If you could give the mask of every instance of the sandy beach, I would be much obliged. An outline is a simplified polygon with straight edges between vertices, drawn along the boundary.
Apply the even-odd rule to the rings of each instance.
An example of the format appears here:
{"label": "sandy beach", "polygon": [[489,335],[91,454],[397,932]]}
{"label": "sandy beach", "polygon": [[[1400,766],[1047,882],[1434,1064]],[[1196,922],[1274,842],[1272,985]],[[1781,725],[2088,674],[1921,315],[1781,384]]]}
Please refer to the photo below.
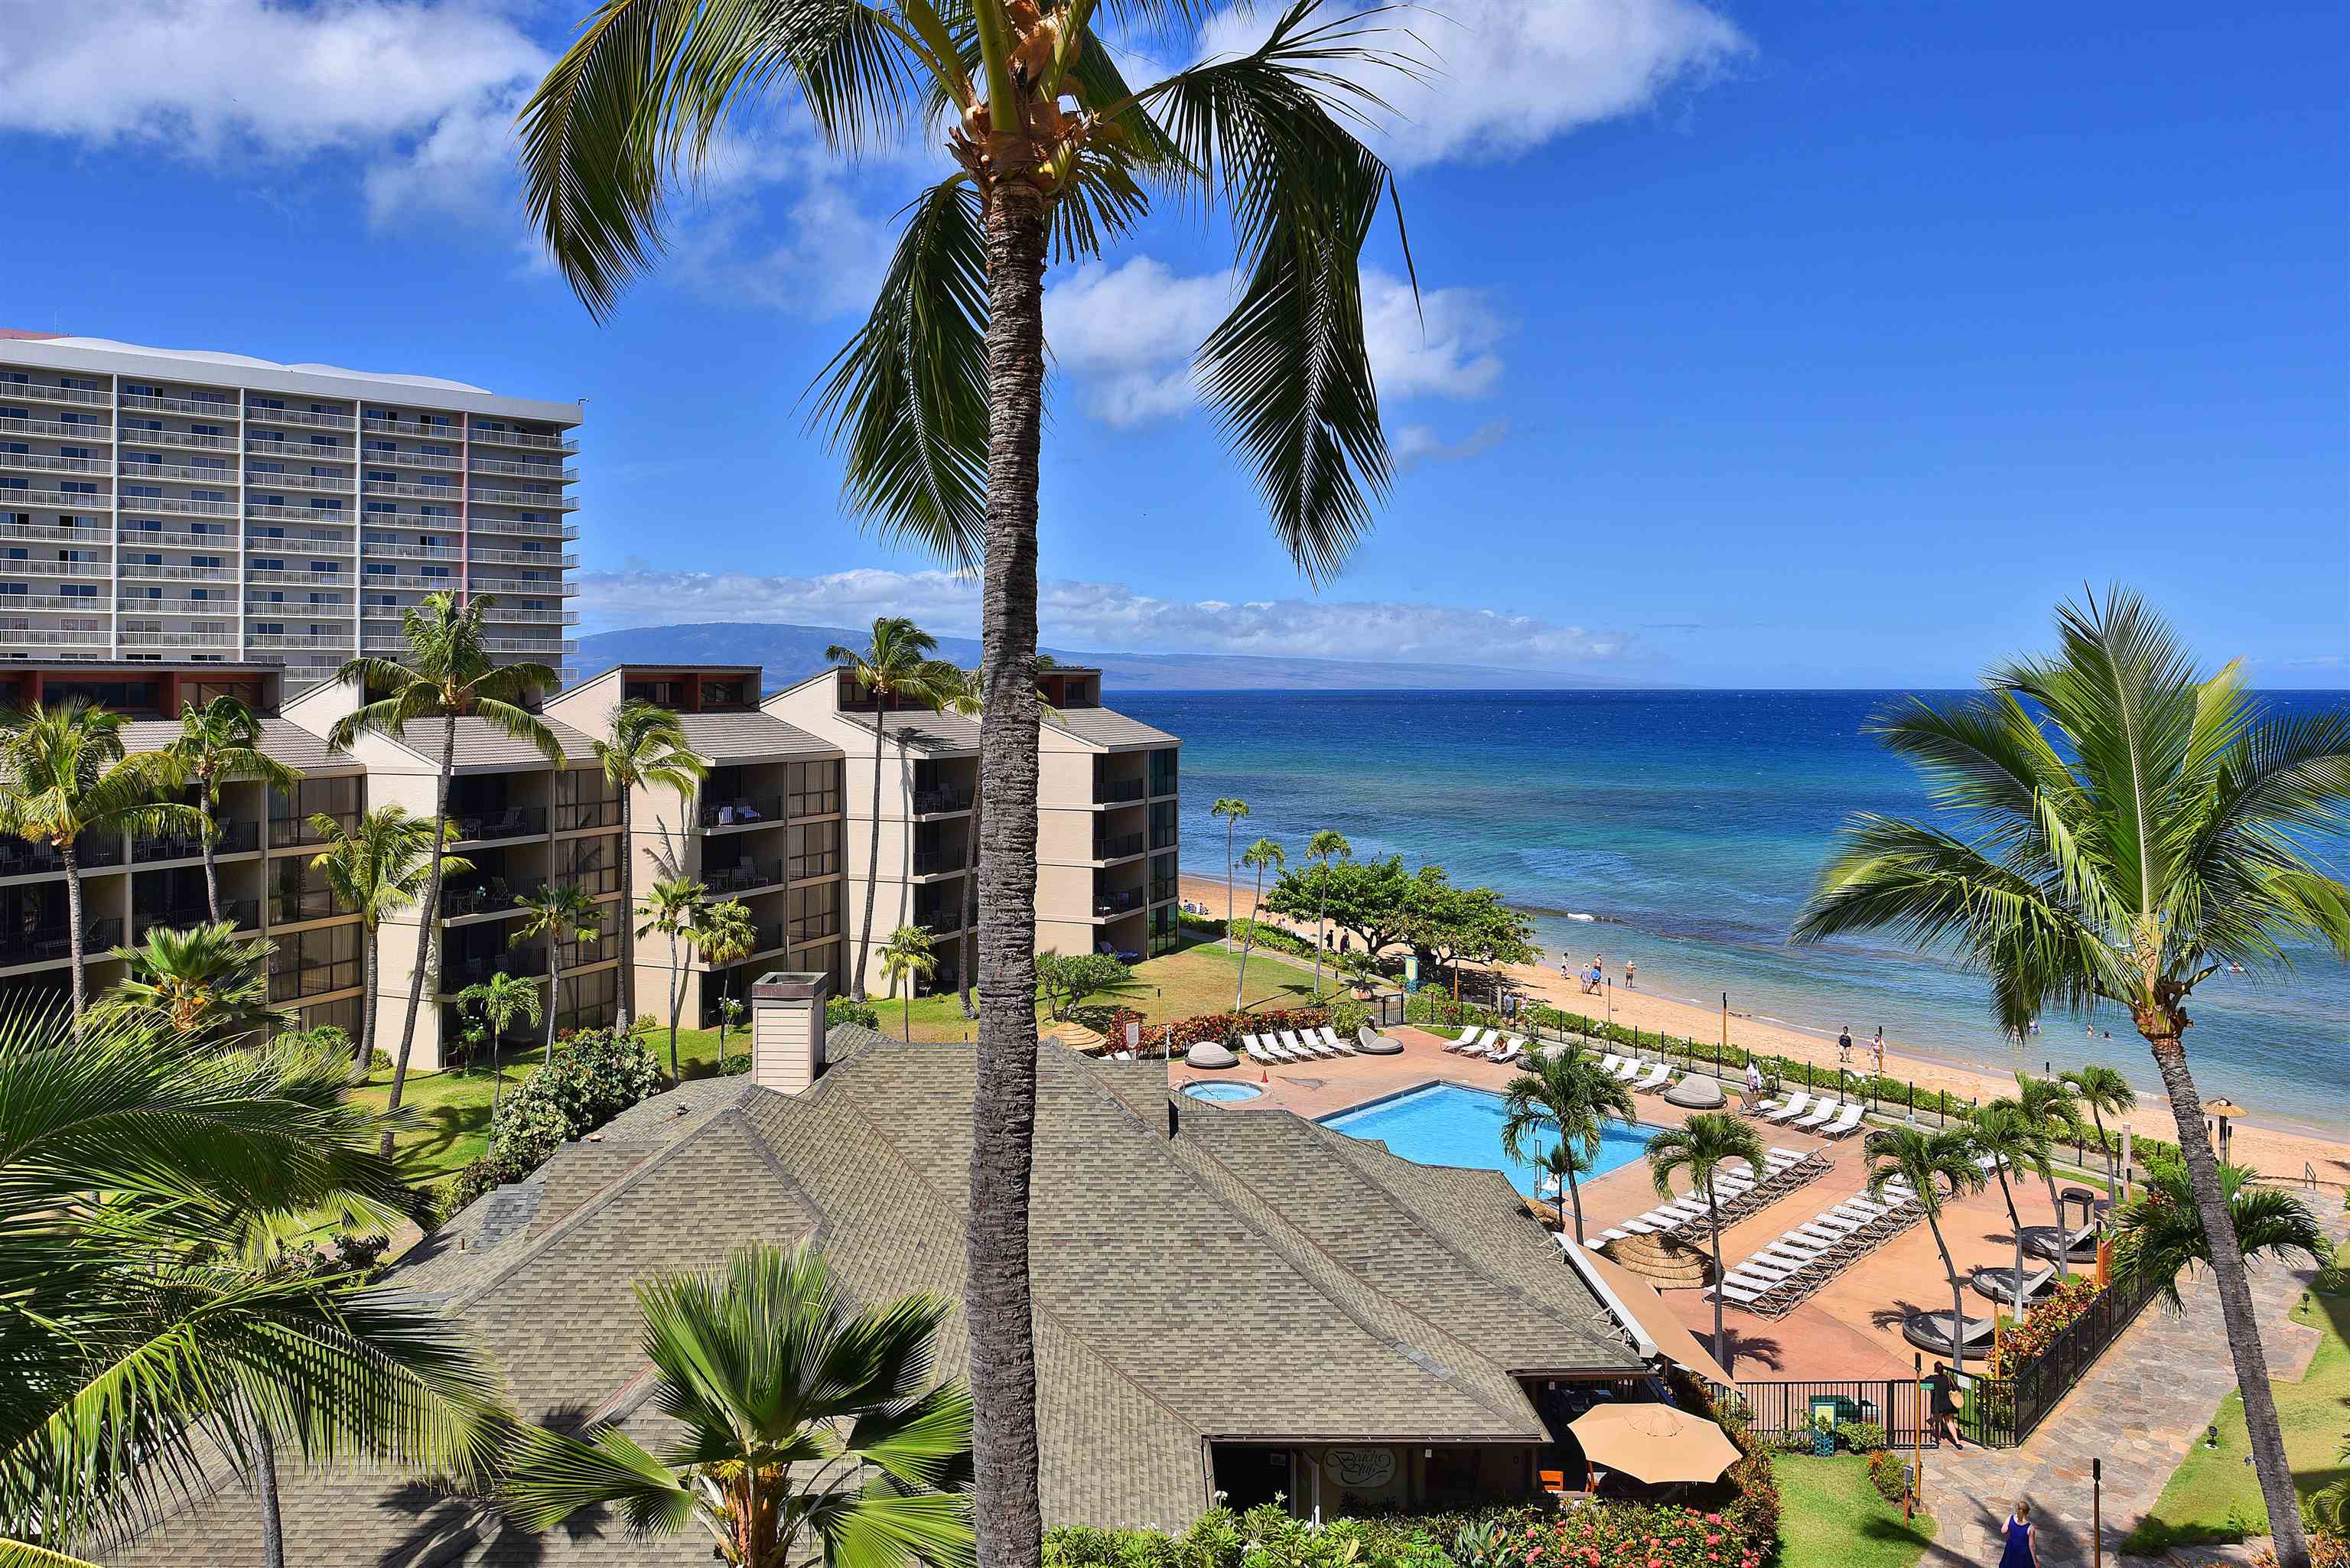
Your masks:
{"label": "sandy beach", "polygon": [[[2350,1181],[2350,1145],[2293,1129],[2262,1125],[2256,1115],[2237,1122],[2231,1135],[2230,1158],[2268,1176],[2298,1180],[2307,1168],[2335,1190]],[[1619,981],[1612,989],[1612,1017],[1618,1024],[1711,1042],[1721,1038],[1721,1013],[1681,1001],[1626,989],[1620,981],[1619,957],[1608,954],[1608,972]],[[1977,1098],[1991,1098],[2013,1090],[2011,1078],[1943,1061],[1887,1037],[1885,1075],[1915,1083],[1920,1092],[1938,1090]],[[1835,1067],[1836,1044],[1780,1024],[1739,1016],[1734,1011],[1729,1020],[1729,1043],[1747,1050]],[[1599,1017],[1609,1005],[1607,998],[1584,995],[1575,980],[1553,968],[1506,966],[1513,981],[1525,992],[1570,1012]],[[2124,1118],[2138,1132],[2175,1142],[2177,1127],[2165,1103],[2142,1091],[2137,1106]],[[1185,872],[1180,897],[1221,916],[1226,908],[1227,886],[1216,877]],[[2153,1076],[2142,1041],[2115,1037],[2110,1060],[2137,1084]],[[1244,884],[1232,892],[1232,909],[1245,918],[1253,909],[1253,889]],[[1856,1037],[1854,1066],[1867,1068],[1869,1041]],[[1595,941],[1622,932],[1603,929]]]}

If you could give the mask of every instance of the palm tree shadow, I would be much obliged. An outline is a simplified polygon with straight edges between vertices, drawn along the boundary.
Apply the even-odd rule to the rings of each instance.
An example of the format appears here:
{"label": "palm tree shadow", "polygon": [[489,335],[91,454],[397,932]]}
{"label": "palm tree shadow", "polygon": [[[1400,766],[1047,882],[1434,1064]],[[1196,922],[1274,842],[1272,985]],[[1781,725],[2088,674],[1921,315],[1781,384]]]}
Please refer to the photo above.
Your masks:
{"label": "palm tree shadow", "polygon": [[1784,1366],[1783,1346],[1777,1338],[1755,1333],[1752,1329],[1726,1324],[1724,1337],[1725,1370],[1736,1372],[1742,1361],[1750,1361],[1765,1369],[1776,1372]]}
{"label": "palm tree shadow", "polygon": [[[1880,1330],[1898,1330],[1908,1319],[1923,1312],[1933,1310],[1901,1298],[1897,1298],[1887,1305],[1870,1310],[1869,1318],[1871,1325]],[[1942,1310],[1947,1314],[1949,1309],[1945,1306]]]}

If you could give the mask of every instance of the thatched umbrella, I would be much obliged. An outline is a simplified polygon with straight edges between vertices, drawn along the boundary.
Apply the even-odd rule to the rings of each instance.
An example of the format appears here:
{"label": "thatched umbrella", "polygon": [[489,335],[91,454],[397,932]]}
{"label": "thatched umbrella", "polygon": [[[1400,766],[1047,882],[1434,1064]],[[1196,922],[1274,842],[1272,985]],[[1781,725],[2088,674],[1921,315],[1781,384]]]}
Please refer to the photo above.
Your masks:
{"label": "thatched umbrella", "polygon": [[1630,1234],[1606,1241],[1599,1249],[1603,1255],[1627,1271],[1647,1280],[1658,1289],[1703,1289],[1715,1283],[1712,1259],[1705,1250],[1668,1234]]}

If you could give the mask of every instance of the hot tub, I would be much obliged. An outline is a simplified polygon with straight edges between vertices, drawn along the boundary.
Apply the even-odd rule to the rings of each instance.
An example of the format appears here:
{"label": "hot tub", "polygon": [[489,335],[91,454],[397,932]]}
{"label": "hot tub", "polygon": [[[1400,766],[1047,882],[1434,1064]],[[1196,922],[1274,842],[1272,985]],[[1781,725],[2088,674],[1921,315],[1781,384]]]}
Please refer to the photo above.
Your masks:
{"label": "hot tub", "polygon": [[1261,1097],[1264,1091],[1261,1086],[1240,1082],[1225,1081],[1222,1082],[1202,1082],[1189,1084],[1181,1091],[1186,1096],[1205,1101],[1226,1103],[1243,1102]]}

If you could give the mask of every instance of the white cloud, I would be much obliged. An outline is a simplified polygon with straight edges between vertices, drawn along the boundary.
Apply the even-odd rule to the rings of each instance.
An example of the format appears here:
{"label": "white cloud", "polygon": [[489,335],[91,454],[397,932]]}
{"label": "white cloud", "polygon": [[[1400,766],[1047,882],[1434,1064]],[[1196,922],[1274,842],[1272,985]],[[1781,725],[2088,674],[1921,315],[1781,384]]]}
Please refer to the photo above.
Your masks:
{"label": "white cloud", "polygon": [[[1040,592],[1041,640],[1051,646],[1102,652],[1249,654],[1361,659],[1370,648],[1382,659],[1543,668],[1614,659],[1628,651],[1629,635],[1478,608],[1338,600],[1185,601],[1155,598],[1120,584],[1046,580]],[[856,626],[882,614],[908,616],[940,635],[977,636],[980,587],[975,579],[946,572],[866,569],[805,577],[637,570],[583,573],[579,602],[592,629],[717,621],[754,621]]]}
{"label": "white cloud", "polygon": [[241,155],[295,161],[330,150],[360,156],[369,215],[380,223],[411,207],[446,213],[495,193],[511,160],[510,122],[521,91],[545,71],[550,57],[495,0],[328,0],[305,7],[247,0],[70,0],[67,4],[11,5],[7,29],[0,35],[0,127],[105,145],[130,141],[205,164]]}
{"label": "white cloud", "polygon": [[1406,425],[1396,431],[1392,445],[1398,472],[1407,472],[1425,462],[1465,461],[1482,454],[1506,439],[1509,428],[1506,419],[1487,421],[1459,440],[1448,442],[1429,425]]}
{"label": "white cloud", "polygon": [[[1749,52],[1752,45],[1730,18],[1697,0],[1447,0],[1446,4],[1388,13],[1369,26],[1408,31],[1430,68],[1417,82],[1383,68],[1357,67],[1349,73],[1388,104],[1377,150],[1398,168],[1415,168],[1447,161],[1477,161],[1517,155],[1582,126],[1647,109],[1671,88],[1707,80]],[[1269,12],[1244,8],[1219,13],[1201,32],[1202,57],[1253,48],[1270,30]],[[1392,31],[1361,40],[1374,50],[1405,46]]]}
{"label": "white cloud", "polygon": [[[1151,256],[1138,255],[1115,266],[1090,261],[1048,286],[1045,305],[1046,338],[1056,368],[1076,379],[1078,405],[1087,414],[1118,426],[1182,415],[1197,404],[1190,362],[1198,347],[1232,306],[1233,283],[1222,274],[1182,277]],[[1367,343],[1381,396],[1392,401],[1424,396],[1472,398],[1489,391],[1503,369],[1492,349],[1504,326],[1480,290],[1426,290],[1416,300],[1407,283],[1378,269],[1366,269],[1364,310]]]}

